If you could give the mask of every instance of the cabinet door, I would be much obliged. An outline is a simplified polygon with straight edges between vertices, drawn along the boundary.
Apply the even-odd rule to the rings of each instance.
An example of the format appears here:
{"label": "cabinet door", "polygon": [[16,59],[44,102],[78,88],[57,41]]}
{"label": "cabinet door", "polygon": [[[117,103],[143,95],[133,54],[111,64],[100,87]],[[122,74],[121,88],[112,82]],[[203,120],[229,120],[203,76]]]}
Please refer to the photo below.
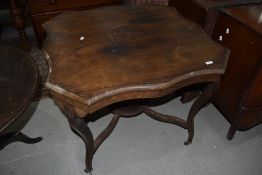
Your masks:
{"label": "cabinet door", "polygon": [[[252,79],[250,82],[248,90],[246,92],[245,98],[243,101],[243,102],[242,106],[248,110],[261,110],[262,112],[262,57],[261,57],[258,63]],[[262,49],[262,45],[261,43],[261,47]],[[261,50],[261,54],[262,56],[262,52]],[[262,114],[261,117],[262,119]]]}
{"label": "cabinet door", "polygon": [[222,78],[221,84],[219,89],[215,96],[214,103],[224,114],[230,121],[235,121],[236,117],[240,115],[241,110],[241,105],[243,101],[244,96],[250,85],[249,85],[257,65],[259,57],[258,56],[261,52],[261,48],[259,48],[259,39],[257,33],[231,16],[224,13],[220,13],[217,20],[213,35],[213,39],[219,42],[231,50],[229,59],[225,74]]}

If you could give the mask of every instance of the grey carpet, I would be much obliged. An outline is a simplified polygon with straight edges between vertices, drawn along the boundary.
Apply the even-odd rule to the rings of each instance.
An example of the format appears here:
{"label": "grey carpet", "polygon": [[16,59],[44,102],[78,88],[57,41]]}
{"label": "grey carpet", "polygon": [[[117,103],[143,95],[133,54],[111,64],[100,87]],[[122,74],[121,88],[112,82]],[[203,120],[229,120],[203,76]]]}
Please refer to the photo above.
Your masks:
{"label": "grey carpet", "polygon": [[[94,157],[93,166],[94,168],[93,175],[150,175],[154,174],[169,175],[173,174],[180,175],[262,175],[262,168],[261,164],[262,160],[262,125],[258,126],[246,132],[237,132],[233,140],[229,141],[225,138],[229,124],[213,105],[210,105],[199,112],[195,121],[195,136],[192,144],[184,147],[183,143],[187,137],[187,131],[179,127],[169,124],[158,122],[148,117],[143,114],[135,118],[121,118],[113,133],[100,147]],[[26,145],[22,143],[15,143],[10,145],[0,152],[0,175],[69,175],[84,174],[84,145],[80,138],[71,132],[66,119],[55,105],[51,99],[45,99],[37,103],[33,103],[24,115],[32,116],[30,121],[22,131],[30,136],[40,136],[45,137],[43,141],[34,145]],[[155,109],[167,114],[172,114],[181,115],[185,117],[189,109],[190,104],[183,105],[176,99]],[[112,116],[109,115],[95,122],[90,124],[91,130],[97,135],[107,124]]]}

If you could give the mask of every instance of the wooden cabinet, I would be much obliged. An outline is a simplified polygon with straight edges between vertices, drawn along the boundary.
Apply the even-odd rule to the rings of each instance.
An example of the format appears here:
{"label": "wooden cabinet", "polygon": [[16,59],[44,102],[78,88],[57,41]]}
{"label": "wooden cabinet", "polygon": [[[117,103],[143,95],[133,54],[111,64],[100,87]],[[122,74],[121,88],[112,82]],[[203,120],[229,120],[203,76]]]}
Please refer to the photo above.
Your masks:
{"label": "wooden cabinet", "polygon": [[262,2],[262,0],[169,0],[169,5],[171,6],[175,6],[178,11],[184,16],[192,20],[197,23],[204,28],[209,35],[212,35],[217,16],[220,9],[224,7],[237,6],[247,4],[255,4],[261,2]]}
{"label": "wooden cabinet", "polygon": [[231,50],[231,56],[230,56],[226,72],[221,83],[221,86],[213,101],[215,105],[225,116],[231,124],[228,134],[228,139],[232,139],[237,129],[242,130],[246,130],[251,128],[262,122],[262,60],[262,39],[261,35],[262,31],[262,15],[261,0],[177,0],[169,0],[169,6],[175,6],[180,13],[197,23],[214,39]]}
{"label": "wooden cabinet", "polygon": [[45,32],[42,26],[43,23],[57,15],[65,11],[70,10],[83,10],[97,7],[101,6],[117,4],[122,4],[122,0],[40,0],[42,1],[36,0],[27,0],[27,5],[29,8],[32,20],[32,22],[38,42],[38,43],[41,48],[44,39],[45,37]]}
{"label": "wooden cabinet", "polygon": [[219,42],[230,49],[231,53],[225,74],[221,81],[221,85],[213,101],[215,105],[225,116],[231,124],[231,127],[228,134],[228,139],[232,139],[237,129],[242,130],[246,130],[251,128],[262,122],[262,3],[261,5],[249,6],[243,6],[227,8],[221,11],[218,16],[213,35],[213,39]]}

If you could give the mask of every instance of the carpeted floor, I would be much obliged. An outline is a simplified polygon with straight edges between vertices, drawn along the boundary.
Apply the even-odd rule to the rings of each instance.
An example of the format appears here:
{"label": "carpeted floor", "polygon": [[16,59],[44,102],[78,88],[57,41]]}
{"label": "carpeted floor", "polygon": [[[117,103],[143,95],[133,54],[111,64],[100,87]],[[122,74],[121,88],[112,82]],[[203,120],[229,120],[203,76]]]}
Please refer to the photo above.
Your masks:
{"label": "carpeted floor", "polygon": [[[101,146],[95,154],[93,164],[94,169],[93,175],[170,175],[174,174],[179,175],[262,175],[262,168],[261,164],[262,160],[262,124],[253,129],[245,132],[237,132],[232,142],[225,139],[229,124],[213,105],[210,105],[199,112],[195,121],[195,136],[192,144],[184,147],[183,143],[187,137],[187,131],[179,127],[169,124],[158,122],[148,117],[143,114],[135,118],[121,118],[118,124],[112,134]],[[34,145],[26,145],[22,143],[15,143],[8,146],[0,152],[0,175],[69,175],[84,174],[84,161],[85,147],[81,139],[70,130],[66,119],[55,105],[51,99],[45,99],[37,103],[33,103],[24,115],[32,116],[30,121],[22,131],[31,137],[41,136],[45,139],[41,142]],[[155,109],[164,113],[185,116],[189,110],[190,104],[182,105],[177,98]],[[95,136],[102,130],[103,130],[110,120],[112,116],[109,115],[89,125]]]}

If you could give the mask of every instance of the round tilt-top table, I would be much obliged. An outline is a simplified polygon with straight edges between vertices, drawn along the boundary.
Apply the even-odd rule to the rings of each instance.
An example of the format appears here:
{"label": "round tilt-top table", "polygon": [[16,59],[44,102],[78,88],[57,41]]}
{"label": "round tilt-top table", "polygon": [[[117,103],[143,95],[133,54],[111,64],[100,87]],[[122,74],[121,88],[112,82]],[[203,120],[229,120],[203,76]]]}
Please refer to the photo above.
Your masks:
{"label": "round tilt-top table", "polygon": [[21,115],[28,106],[32,100],[34,96],[37,87],[38,77],[38,71],[37,66],[32,57],[27,53],[17,48],[1,45],[0,46],[0,106],[0,149],[1,151],[4,147],[13,142],[22,142],[30,144],[36,143],[42,140],[42,137],[34,138],[30,138],[20,132],[20,131],[28,120],[25,116]]}
{"label": "round tilt-top table", "polygon": [[[46,85],[50,90],[51,95],[61,110],[66,116],[72,129],[83,139],[86,147],[86,172],[92,172],[92,159],[95,152],[104,140],[110,135],[120,117],[131,117],[143,113],[157,120],[178,125],[188,130],[189,136],[186,145],[191,143],[194,135],[194,117],[201,108],[207,104],[217,88],[222,74],[224,73],[229,52],[223,47],[211,40],[200,27],[178,14],[175,8],[169,7],[159,7],[143,6],[139,7],[123,6],[111,6],[85,11],[75,11],[62,14],[45,23],[44,27],[47,33],[47,37],[44,44],[44,51],[50,67],[50,72]],[[150,104],[143,104],[131,100],[153,99],[165,96],[181,88],[198,83],[205,83],[205,87],[202,93],[194,102],[186,120],[173,116],[161,114],[150,108]],[[109,108],[113,114],[112,120],[104,131],[94,140],[91,130],[86,123],[91,120],[91,114],[105,107]]]}

